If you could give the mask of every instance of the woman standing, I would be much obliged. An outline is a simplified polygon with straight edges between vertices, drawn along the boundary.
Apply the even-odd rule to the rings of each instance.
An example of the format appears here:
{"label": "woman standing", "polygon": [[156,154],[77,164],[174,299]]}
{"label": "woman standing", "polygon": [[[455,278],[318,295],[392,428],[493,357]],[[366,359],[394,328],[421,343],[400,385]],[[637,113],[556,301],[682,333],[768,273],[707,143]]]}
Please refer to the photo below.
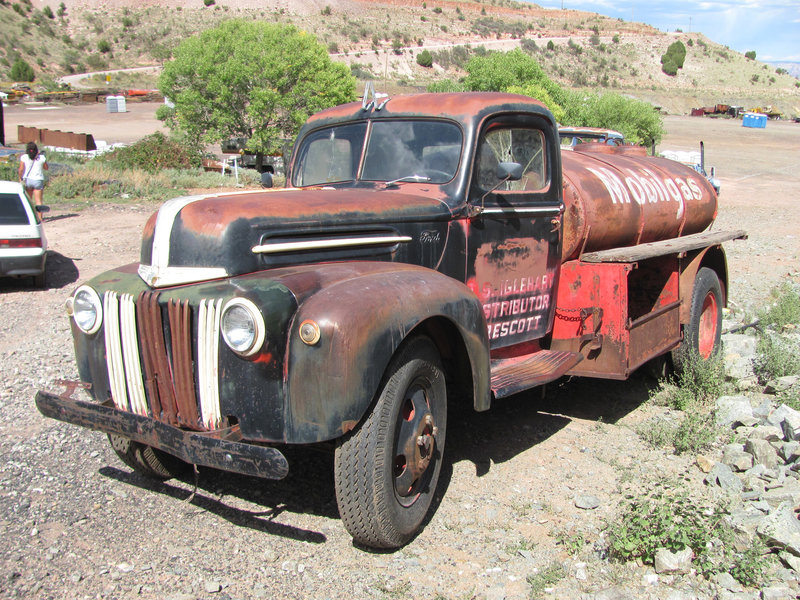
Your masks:
{"label": "woman standing", "polygon": [[20,180],[25,186],[29,195],[33,197],[36,206],[41,206],[43,199],[44,177],[44,171],[49,169],[44,155],[39,153],[37,145],[33,142],[28,142],[26,148],[26,152],[21,158],[18,172]]}

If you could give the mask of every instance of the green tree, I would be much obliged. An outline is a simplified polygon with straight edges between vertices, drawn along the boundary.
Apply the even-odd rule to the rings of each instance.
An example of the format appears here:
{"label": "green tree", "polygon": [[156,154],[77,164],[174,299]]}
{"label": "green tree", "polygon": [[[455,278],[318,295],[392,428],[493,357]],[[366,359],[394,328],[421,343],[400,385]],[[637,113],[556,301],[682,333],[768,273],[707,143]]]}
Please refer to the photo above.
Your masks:
{"label": "green tree", "polygon": [[423,49],[417,56],[416,61],[420,66],[428,68],[432,67],[433,61],[431,53],[427,49]]}
{"label": "green tree", "polygon": [[10,76],[13,81],[21,81],[32,82],[35,78],[35,74],[33,69],[23,58],[18,58],[11,67]]}
{"label": "green tree", "polygon": [[510,91],[535,97],[545,103],[557,119],[562,112],[566,94],[558,84],[549,79],[536,60],[519,49],[508,52],[491,52],[484,56],[473,56],[467,64],[466,69],[468,73],[464,81],[466,89],[474,91]]}
{"label": "green tree", "polygon": [[671,56],[667,55],[663,55],[661,60],[662,64],[662,72],[670,76],[676,76],[678,68]]}
{"label": "green tree", "polygon": [[675,41],[668,47],[667,54],[672,57],[673,61],[678,68],[683,68],[686,55],[686,48],[684,44],[680,41]]}
{"label": "green tree", "polygon": [[624,135],[627,141],[646,146],[659,142],[665,133],[661,116],[650,104],[614,93],[601,94],[577,92],[567,92],[566,111],[564,121],[566,125],[604,128],[618,131]]}
{"label": "green tree", "polygon": [[746,58],[751,60],[755,60],[756,56],[756,51],[753,50],[745,52],[745,56]]}
{"label": "green tree", "polygon": [[248,137],[247,150],[267,153],[280,151],[283,139],[293,137],[311,114],[328,107],[355,99],[356,81],[345,64],[332,62],[323,46],[314,37],[291,26],[235,19],[186,39],[175,49],[174,59],[166,63],[159,80],[159,89],[174,104],[174,108],[162,107],[157,114],[172,129],[184,133],[189,143],[214,143],[234,137]]}

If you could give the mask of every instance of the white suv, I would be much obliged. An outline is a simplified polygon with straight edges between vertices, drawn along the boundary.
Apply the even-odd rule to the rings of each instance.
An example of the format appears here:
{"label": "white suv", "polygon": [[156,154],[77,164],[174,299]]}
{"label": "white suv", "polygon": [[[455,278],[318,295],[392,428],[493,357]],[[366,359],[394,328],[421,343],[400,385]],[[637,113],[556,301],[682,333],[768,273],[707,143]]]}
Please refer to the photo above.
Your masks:
{"label": "white suv", "polygon": [[31,276],[36,287],[44,287],[47,251],[47,242],[42,225],[41,213],[48,211],[47,207],[34,207],[24,188],[20,183],[8,181],[0,181],[0,277],[14,277]]}

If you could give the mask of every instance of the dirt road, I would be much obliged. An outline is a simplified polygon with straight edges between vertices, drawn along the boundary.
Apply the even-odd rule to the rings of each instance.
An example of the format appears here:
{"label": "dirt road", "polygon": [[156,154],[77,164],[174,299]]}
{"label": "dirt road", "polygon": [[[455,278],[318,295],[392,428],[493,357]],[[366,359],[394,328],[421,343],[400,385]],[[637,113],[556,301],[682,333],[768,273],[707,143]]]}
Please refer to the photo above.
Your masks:
{"label": "dirt road", "polygon": [[[63,301],[77,283],[109,267],[137,260],[140,229],[153,206],[108,207],[54,211],[46,224],[52,250],[48,290],[32,290],[16,282],[0,280],[0,373],[0,516],[0,598],[136,598],[176,600],[238,598],[529,598],[528,580],[556,562],[566,570],[553,584],[552,598],[601,598],[604,590],[621,585],[630,598],[713,598],[714,586],[694,576],[654,578],[652,568],[611,564],[602,558],[605,524],[617,514],[626,494],[658,474],[679,473],[696,482],[703,479],[690,457],[677,457],[647,448],[633,429],[660,408],[645,403],[653,383],[640,375],[628,382],[578,381],[550,386],[544,400],[538,390],[498,402],[489,413],[452,412],[439,501],[424,531],[408,546],[396,552],[371,552],[354,546],[338,519],[332,480],[332,454],[304,450],[290,454],[291,474],[284,482],[269,482],[201,469],[198,478],[156,483],[131,472],[113,453],[103,435],[41,418],[33,406],[34,392],[60,378],[77,378]],[[708,164],[715,164],[722,187],[718,228],[747,228],[749,240],[727,244],[734,304],[756,307],[774,283],[797,275],[800,246],[796,201],[800,180],[800,125],[770,122],[765,130],[743,130],[741,122],[670,117],[664,148],[692,150],[700,138],[706,142]],[[596,510],[578,509],[575,498],[589,495],[600,501]]]}

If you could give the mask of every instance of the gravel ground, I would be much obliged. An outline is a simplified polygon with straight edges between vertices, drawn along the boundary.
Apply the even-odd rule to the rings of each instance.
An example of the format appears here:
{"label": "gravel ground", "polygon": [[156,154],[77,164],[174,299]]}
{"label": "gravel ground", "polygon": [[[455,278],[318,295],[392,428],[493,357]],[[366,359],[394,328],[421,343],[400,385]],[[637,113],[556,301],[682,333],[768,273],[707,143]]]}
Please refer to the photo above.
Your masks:
{"label": "gravel ground", "polygon": [[[42,418],[32,405],[35,392],[60,378],[77,379],[63,301],[77,283],[109,267],[137,260],[140,229],[154,206],[128,206],[52,212],[46,224],[51,249],[48,290],[32,290],[23,282],[0,280],[0,370],[3,374],[0,397],[0,598],[150,598],[154,599],[293,598],[528,598],[532,589],[527,580],[556,562],[566,569],[549,596],[556,598],[723,598],[713,584],[695,576],[656,576],[648,566],[614,564],[602,559],[605,524],[617,515],[626,494],[658,475],[675,472],[698,486],[703,476],[690,457],[677,457],[649,449],[633,431],[637,425],[663,409],[645,402],[655,383],[639,374],[626,383],[576,379],[524,394],[498,402],[489,413],[452,413],[439,499],[425,530],[405,548],[394,552],[375,552],[354,546],[339,520],[334,496],[331,453],[305,450],[290,454],[291,475],[279,483],[205,470],[181,480],[155,483],[133,473],[117,459],[103,435]],[[765,130],[744,130],[739,122],[670,116],[664,149],[691,150],[704,138],[708,163],[717,167],[723,191],[717,228],[745,228],[750,239],[727,244],[733,306],[751,311],[766,298],[770,287],[788,277],[798,280],[798,234],[795,201],[800,175],[800,125],[770,122]],[[587,543],[575,555],[566,541],[581,538]],[[590,496],[598,502],[595,509],[578,508]]]}

